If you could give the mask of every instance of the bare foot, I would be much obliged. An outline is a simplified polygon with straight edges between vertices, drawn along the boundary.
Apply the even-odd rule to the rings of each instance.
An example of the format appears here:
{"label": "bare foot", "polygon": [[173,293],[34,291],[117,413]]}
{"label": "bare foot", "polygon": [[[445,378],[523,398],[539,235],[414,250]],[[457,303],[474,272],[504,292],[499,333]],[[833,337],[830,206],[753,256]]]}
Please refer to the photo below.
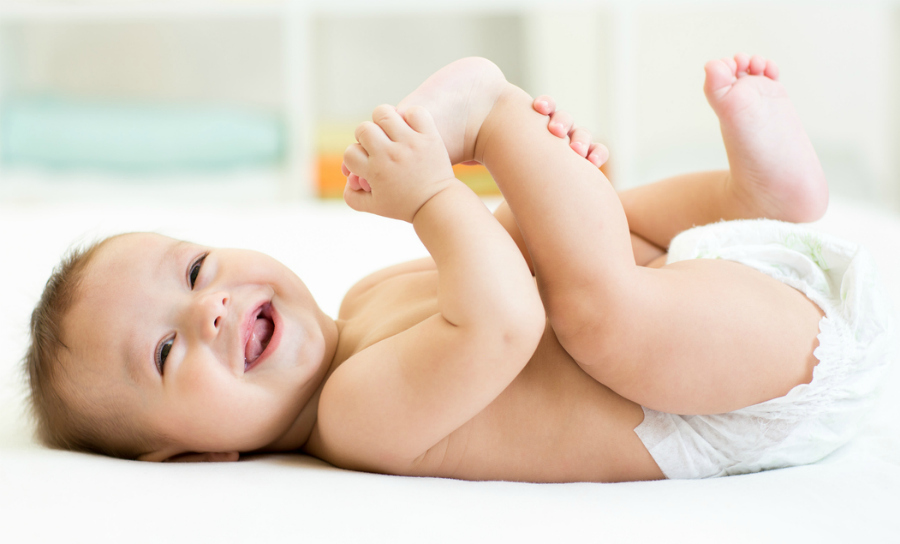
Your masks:
{"label": "bare foot", "polygon": [[732,58],[710,61],[705,66],[706,78],[704,89],[708,102],[718,116],[730,167],[730,189],[749,207],[748,214],[793,222],[811,222],[821,217],[828,204],[828,189],[822,168],[797,114],[783,86],[777,81],[778,69],[774,63],[761,57],[739,54]]}
{"label": "bare foot", "polygon": [[472,57],[455,61],[433,74],[414,91],[399,103],[398,110],[401,114],[410,106],[417,105],[425,107],[434,119],[453,164],[475,160],[475,146],[482,123],[501,94],[510,86],[497,66],[483,58]]}

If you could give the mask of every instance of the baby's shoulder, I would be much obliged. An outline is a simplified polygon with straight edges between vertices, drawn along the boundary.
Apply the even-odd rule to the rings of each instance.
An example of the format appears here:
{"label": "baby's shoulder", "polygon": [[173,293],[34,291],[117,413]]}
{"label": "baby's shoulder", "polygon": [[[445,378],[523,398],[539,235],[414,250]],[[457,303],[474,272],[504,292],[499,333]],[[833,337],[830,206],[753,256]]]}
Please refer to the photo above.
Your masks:
{"label": "baby's shoulder", "polygon": [[365,277],[352,286],[344,296],[339,313],[341,317],[348,311],[352,311],[353,307],[370,291],[375,287],[385,281],[404,274],[432,270],[436,270],[436,266],[431,256],[394,265],[377,271]]}

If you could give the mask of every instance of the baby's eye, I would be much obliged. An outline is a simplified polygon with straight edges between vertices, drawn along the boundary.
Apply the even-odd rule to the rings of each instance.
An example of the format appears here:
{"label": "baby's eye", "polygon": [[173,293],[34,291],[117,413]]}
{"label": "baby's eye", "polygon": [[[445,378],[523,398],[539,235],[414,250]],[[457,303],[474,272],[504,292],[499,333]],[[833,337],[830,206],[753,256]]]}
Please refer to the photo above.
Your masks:
{"label": "baby's eye", "polygon": [[156,351],[155,362],[160,375],[164,375],[164,366],[174,341],[174,337],[170,337],[162,342],[158,347]]}
{"label": "baby's eye", "polygon": [[208,254],[208,253],[201,255],[196,261],[192,263],[189,273],[189,278],[190,286],[193,290],[197,278],[200,272],[203,262]]}

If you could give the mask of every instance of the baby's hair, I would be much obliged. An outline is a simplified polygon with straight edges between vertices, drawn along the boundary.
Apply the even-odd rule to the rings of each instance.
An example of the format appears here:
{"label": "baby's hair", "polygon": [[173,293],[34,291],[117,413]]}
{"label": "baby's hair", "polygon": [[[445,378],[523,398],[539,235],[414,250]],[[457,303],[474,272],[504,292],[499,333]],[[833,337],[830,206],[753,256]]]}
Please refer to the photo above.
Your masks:
{"label": "baby's hair", "polygon": [[23,367],[30,389],[30,406],[38,440],[48,447],[62,449],[97,453],[116,457],[133,459],[150,450],[151,439],[138,431],[114,406],[97,406],[83,395],[78,395],[75,387],[66,387],[67,366],[78,364],[71,356],[64,361],[65,354],[72,353],[64,341],[62,322],[80,295],[80,289],[88,265],[101,247],[115,237],[111,237],[69,250],[56,267],[47,282],[41,297],[32,313],[30,325],[31,342],[23,360]]}

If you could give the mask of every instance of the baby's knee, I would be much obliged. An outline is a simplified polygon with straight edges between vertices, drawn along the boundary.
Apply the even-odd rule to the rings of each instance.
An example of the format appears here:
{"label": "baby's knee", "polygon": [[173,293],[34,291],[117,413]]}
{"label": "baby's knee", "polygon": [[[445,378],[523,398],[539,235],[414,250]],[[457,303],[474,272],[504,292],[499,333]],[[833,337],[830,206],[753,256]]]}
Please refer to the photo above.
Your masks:
{"label": "baby's knee", "polygon": [[569,282],[557,289],[543,288],[542,294],[549,321],[561,343],[576,360],[586,357],[593,360],[598,357],[605,358],[604,353],[615,356],[617,352],[627,348],[627,343],[641,336],[635,332],[641,325],[641,314],[645,315],[647,297],[641,293],[642,284],[637,277],[629,276],[616,282],[606,278],[602,281],[585,282],[581,284]]}

